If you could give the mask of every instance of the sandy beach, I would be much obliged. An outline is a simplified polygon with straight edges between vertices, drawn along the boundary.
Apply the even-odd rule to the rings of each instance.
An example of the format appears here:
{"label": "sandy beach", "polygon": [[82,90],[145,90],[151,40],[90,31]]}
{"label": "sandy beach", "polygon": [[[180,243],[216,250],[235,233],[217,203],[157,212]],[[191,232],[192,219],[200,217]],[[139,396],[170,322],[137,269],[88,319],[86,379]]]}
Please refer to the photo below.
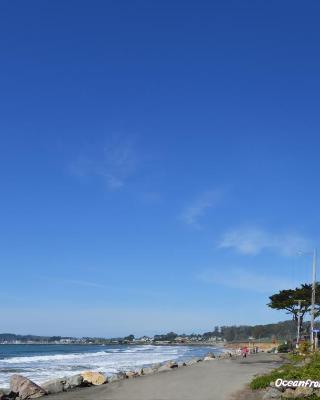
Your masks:
{"label": "sandy beach", "polygon": [[216,360],[199,363],[191,366],[179,368],[169,372],[164,372],[137,378],[129,379],[107,384],[102,386],[92,387],[50,396],[50,400],[87,400],[91,399],[98,400],[218,400],[237,399],[236,393],[244,389],[254,375],[264,373],[282,364],[280,356],[266,353],[259,354],[250,356],[246,359],[238,358]]}

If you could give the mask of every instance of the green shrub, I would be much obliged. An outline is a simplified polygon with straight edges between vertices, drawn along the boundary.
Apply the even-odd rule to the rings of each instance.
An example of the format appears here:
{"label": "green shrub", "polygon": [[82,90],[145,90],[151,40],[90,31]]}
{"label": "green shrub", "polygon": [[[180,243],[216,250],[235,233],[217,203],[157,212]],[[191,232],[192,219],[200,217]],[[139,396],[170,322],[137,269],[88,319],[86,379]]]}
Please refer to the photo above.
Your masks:
{"label": "green shrub", "polygon": [[265,375],[255,377],[252,381],[250,385],[251,389],[260,389],[268,387],[272,381],[273,382],[279,378],[287,380],[305,380],[309,379],[314,380],[320,380],[320,354],[316,353],[311,357],[309,362],[306,365],[300,366],[295,365],[293,362],[290,364],[286,364],[279,368],[274,370],[270,373]]}
{"label": "green shrub", "polygon": [[306,342],[301,342],[298,349],[301,354],[305,354],[305,355],[309,353],[310,353],[310,343]]}
{"label": "green shrub", "polygon": [[277,349],[278,351],[278,352],[282,353],[286,353],[290,351],[291,350],[291,346],[290,344],[282,343],[284,344],[280,344]]}

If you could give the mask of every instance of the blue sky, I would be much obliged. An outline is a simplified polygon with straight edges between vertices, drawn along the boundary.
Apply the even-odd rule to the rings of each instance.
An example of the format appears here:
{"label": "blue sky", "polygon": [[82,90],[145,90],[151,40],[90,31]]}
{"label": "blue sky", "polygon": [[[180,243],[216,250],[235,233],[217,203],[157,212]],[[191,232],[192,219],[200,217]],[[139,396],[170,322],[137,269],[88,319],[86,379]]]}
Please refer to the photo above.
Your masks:
{"label": "blue sky", "polygon": [[222,324],[268,323],[286,318],[285,314],[266,309],[267,297],[279,289],[311,280],[311,249],[319,244],[319,126],[320,52],[319,5],[315,2],[277,1],[183,1],[2,1],[0,5],[1,94],[0,143],[0,251],[1,279],[0,305],[1,319],[0,330],[20,333],[113,336],[127,334],[150,334],[173,330],[180,332],[205,331]]}

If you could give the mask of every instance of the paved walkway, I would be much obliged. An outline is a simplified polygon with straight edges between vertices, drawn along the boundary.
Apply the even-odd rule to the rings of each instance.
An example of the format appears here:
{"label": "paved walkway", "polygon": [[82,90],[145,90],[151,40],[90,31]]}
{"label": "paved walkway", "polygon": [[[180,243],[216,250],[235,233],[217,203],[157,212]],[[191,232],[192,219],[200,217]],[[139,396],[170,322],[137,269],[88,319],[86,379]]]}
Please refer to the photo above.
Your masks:
{"label": "paved walkway", "polygon": [[261,374],[267,372],[281,364],[280,356],[261,353],[259,354],[250,356],[245,359],[239,358],[218,360],[203,362],[187,367],[178,368],[172,371],[116,382],[98,387],[93,387],[71,392],[50,396],[49,400],[226,400],[231,398],[234,393],[242,389],[252,378],[257,373]]}

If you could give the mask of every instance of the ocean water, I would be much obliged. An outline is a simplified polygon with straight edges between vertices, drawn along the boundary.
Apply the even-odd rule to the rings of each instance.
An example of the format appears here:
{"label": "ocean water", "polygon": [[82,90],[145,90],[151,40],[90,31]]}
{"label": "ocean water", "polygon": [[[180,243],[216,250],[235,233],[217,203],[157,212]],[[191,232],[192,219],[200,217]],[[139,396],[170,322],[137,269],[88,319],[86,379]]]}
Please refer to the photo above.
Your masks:
{"label": "ocean water", "polygon": [[109,374],[114,374],[121,370],[128,370],[170,360],[185,360],[195,357],[203,356],[210,351],[216,354],[223,352],[223,349],[215,347],[193,346],[165,346],[143,345],[108,345],[104,346],[92,345],[33,345],[0,345],[0,387],[4,388],[9,386],[10,376],[15,373],[21,374],[25,376],[39,384],[50,379],[73,375],[80,373],[86,370],[99,371]]}

